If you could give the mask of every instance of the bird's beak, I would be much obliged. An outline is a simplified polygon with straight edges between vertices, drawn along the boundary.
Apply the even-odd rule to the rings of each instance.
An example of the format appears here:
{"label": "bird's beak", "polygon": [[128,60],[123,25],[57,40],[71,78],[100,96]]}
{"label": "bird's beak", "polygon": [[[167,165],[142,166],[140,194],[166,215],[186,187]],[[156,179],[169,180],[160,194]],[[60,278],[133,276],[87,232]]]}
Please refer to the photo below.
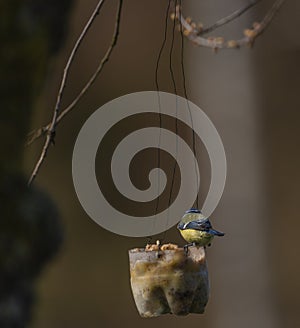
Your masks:
{"label": "bird's beak", "polygon": [[208,233],[209,233],[216,236],[224,236],[225,234],[226,233],[220,232],[218,231],[213,229],[209,229]]}

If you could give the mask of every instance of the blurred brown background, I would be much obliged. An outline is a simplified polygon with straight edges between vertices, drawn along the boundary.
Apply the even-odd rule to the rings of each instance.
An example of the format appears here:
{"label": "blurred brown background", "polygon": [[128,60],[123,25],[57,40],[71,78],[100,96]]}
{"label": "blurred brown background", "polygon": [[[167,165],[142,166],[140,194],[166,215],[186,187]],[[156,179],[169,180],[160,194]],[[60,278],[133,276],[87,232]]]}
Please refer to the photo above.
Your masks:
{"label": "blurred brown background", "polygon": [[[300,325],[299,310],[299,280],[300,272],[298,234],[299,225],[300,143],[299,57],[300,53],[299,25],[300,3],[295,0],[287,1],[263,36],[258,39],[253,49],[222,51],[215,55],[209,49],[199,48],[185,42],[185,61],[187,73],[187,82],[190,99],[208,114],[221,135],[227,155],[228,167],[227,185],[222,199],[212,219],[217,228],[227,233],[225,238],[216,241],[208,253],[211,287],[211,297],[205,315],[192,315],[183,318],[170,316],[144,320],[138,316],[130,291],[127,249],[145,244],[146,238],[133,239],[115,235],[101,228],[88,217],[81,207],[73,188],[71,172],[71,156],[76,137],[82,125],[92,112],[109,100],[128,93],[155,89],[154,76],[157,55],[163,38],[165,9],[168,2],[156,0],[149,2],[133,0],[124,2],[119,42],[103,72],[89,92],[79,103],[76,109],[58,128],[55,147],[52,148],[36,182],[50,193],[61,211],[65,232],[65,241],[59,255],[46,268],[38,283],[38,297],[31,328],[70,327],[116,327],[123,325],[150,327],[178,326],[235,328],[240,327],[296,327]],[[64,103],[68,104],[84,84],[108,45],[113,27],[116,1],[110,1],[104,7],[79,51],[67,84]],[[36,102],[31,128],[38,127],[49,121],[63,68],[70,50],[97,1],[91,0],[75,2],[70,16],[68,37],[59,54],[52,60],[43,89]],[[184,13],[207,24],[239,7],[244,1],[189,1],[184,2]],[[260,18],[273,1],[264,1],[261,5],[221,31],[227,36],[238,37],[244,29]],[[172,91],[168,65],[168,57],[165,53],[160,73],[161,88],[166,91]],[[39,153],[41,142],[25,150],[25,170],[28,175]],[[174,227],[167,233],[165,241],[183,243]]]}

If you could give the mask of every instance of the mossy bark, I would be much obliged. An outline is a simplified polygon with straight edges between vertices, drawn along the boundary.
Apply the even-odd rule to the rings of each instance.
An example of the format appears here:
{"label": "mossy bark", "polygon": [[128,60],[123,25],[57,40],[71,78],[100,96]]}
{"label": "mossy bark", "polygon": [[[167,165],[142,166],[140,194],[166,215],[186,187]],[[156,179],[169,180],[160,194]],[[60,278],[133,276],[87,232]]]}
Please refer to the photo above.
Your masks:
{"label": "mossy bark", "polygon": [[26,179],[22,175],[22,162],[25,139],[28,132],[33,105],[44,81],[49,60],[62,42],[71,0],[48,1],[34,0],[13,0],[0,2],[0,35],[1,39],[0,56],[0,105],[1,109],[0,132],[0,226],[0,327],[25,327],[29,321],[31,307],[34,297],[34,280],[45,262],[57,251],[62,239],[62,232],[56,208],[47,195],[36,188],[29,189],[26,184]]}

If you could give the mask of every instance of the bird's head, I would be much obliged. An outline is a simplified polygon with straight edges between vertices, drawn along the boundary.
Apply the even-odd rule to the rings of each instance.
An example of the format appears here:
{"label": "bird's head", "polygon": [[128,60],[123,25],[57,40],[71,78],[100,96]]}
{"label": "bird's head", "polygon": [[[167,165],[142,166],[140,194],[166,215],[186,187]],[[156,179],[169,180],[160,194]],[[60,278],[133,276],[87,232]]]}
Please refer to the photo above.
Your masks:
{"label": "bird's head", "polygon": [[192,208],[188,210],[184,213],[187,214],[193,213],[202,214],[201,211],[195,208]]}

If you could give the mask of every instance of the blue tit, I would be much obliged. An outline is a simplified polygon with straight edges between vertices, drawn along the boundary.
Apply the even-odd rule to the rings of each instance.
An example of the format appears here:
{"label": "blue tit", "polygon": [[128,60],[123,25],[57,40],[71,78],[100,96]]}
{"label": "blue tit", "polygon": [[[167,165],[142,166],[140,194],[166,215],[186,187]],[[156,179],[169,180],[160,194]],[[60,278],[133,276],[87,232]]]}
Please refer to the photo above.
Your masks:
{"label": "blue tit", "polygon": [[184,247],[187,247],[193,245],[200,246],[204,246],[208,245],[209,247],[214,236],[224,236],[224,233],[214,230],[208,218],[207,218],[198,210],[192,208],[186,212],[177,226],[182,236],[189,244]]}

